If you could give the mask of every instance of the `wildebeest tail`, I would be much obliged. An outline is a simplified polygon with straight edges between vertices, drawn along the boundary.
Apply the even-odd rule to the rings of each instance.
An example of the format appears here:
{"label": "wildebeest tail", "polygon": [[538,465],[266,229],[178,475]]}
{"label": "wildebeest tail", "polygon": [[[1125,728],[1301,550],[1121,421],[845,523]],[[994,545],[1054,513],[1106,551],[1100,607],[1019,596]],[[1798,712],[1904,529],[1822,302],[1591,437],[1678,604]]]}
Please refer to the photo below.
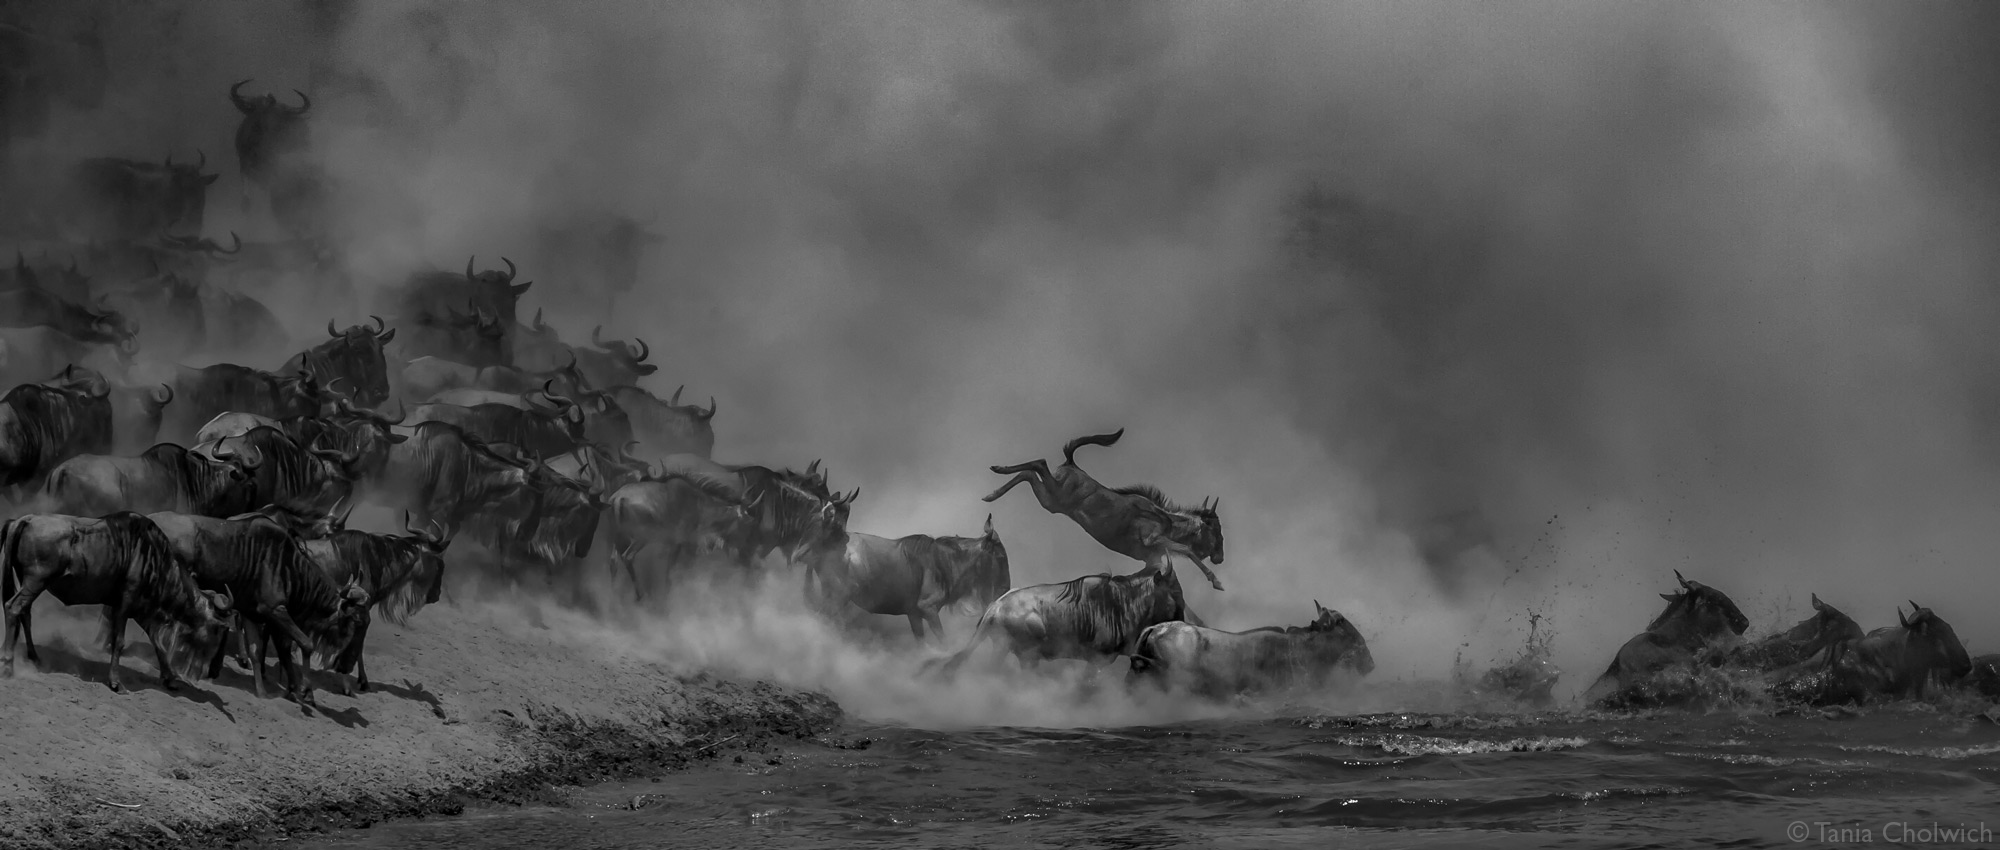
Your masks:
{"label": "wildebeest tail", "polygon": [[990,604],[977,622],[965,647],[948,657],[926,661],[919,670],[919,674],[928,676],[934,674],[949,676],[956,672],[991,635],[987,628],[992,619],[994,605]]}
{"label": "wildebeest tail", "polygon": [[1074,465],[1074,451],[1085,445],[1109,446],[1114,445],[1122,436],[1124,428],[1109,434],[1092,435],[1079,437],[1068,442],[1063,448],[1063,454],[1066,464]]}

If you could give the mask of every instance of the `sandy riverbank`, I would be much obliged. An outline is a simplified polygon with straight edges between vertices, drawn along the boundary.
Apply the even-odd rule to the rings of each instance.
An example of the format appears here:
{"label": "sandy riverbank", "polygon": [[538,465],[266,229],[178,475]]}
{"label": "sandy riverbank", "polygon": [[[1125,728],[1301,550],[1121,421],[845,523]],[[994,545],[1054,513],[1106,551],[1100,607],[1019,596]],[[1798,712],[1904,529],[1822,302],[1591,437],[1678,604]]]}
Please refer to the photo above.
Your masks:
{"label": "sandy riverbank", "polygon": [[832,727],[841,711],[828,697],[767,684],[730,681],[673,666],[619,646],[615,631],[545,626],[536,608],[482,603],[432,606],[401,628],[378,619],[369,636],[368,663],[375,690],[350,698],[319,690],[321,711],[308,716],[289,700],[255,698],[249,677],[228,664],[219,680],[195,682],[176,693],[160,690],[142,631],[128,627],[126,695],[104,686],[105,654],[94,645],[95,608],[69,612],[45,599],[34,617],[46,670],[20,660],[14,680],[0,680],[0,848],[199,846],[379,821],[385,818],[457,812],[470,802],[549,801],[566,785],[665,770],[787,737],[812,737]]}

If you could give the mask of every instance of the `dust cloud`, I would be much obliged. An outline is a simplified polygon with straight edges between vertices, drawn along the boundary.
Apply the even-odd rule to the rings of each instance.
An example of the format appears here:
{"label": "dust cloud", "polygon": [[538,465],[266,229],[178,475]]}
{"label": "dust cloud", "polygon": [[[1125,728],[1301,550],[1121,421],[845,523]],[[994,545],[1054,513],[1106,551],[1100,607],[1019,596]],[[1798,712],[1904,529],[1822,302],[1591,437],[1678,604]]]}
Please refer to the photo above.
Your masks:
{"label": "dust cloud", "polygon": [[[119,18],[107,106],[55,125],[50,150],[205,149],[226,173],[211,194],[211,233],[232,225],[229,83],[314,94],[316,147],[339,198],[334,229],[364,291],[422,266],[515,260],[537,285],[523,300],[576,341],[597,325],[653,344],[653,390],[719,399],[717,459],[798,466],[824,457],[835,488],[862,487],[849,528],[879,535],[974,535],[991,511],[1020,585],[1133,568],[1019,490],[989,506],[993,465],[1050,457],[1072,436],[1127,429],[1118,446],[1083,449],[1080,464],[1106,483],[1152,482],[1186,503],[1219,496],[1227,543],[1221,594],[1190,580],[1189,604],[1220,628],[1305,622],[1315,598],[1361,625],[1385,679],[1420,679],[1518,654],[1531,610],[1548,616],[1566,692],[1581,688],[1655,611],[1675,569],[1732,594],[1762,631],[1798,620],[1812,591],[1874,628],[1907,598],[1937,609],[1977,653],[2000,643],[1993,567],[1997,407],[1980,391],[1999,371],[1992,344],[1995,201],[1993,67],[1950,7],[1914,14],[1800,5],[905,3],[326,3],[147,5],[151,30]],[[558,275],[535,249],[539,229],[604,209],[635,217],[660,235],[624,297]],[[660,626],[696,658],[776,669],[871,663],[804,650],[835,638],[783,618],[747,617],[741,630]],[[280,311],[299,331],[323,320]]]}

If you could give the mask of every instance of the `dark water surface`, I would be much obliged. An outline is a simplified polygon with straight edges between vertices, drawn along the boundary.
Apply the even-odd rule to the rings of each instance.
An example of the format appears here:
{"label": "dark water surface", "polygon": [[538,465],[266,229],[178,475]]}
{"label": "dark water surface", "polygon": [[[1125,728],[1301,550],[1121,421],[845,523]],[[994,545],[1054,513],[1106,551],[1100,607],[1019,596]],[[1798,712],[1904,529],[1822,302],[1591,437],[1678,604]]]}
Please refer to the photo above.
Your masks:
{"label": "dark water surface", "polygon": [[575,808],[485,809],[457,818],[387,824],[281,846],[355,848],[955,847],[1684,847],[1748,847],[1856,845],[2000,846],[2000,728],[1987,720],[1910,708],[1840,718],[1735,714],[1626,716],[1405,714],[1220,721],[1103,730],[986,728],[948,732],[852,725],[844,733],[874,739],[866,749],[844,750],[805,744],[662,777],[586,789]]}

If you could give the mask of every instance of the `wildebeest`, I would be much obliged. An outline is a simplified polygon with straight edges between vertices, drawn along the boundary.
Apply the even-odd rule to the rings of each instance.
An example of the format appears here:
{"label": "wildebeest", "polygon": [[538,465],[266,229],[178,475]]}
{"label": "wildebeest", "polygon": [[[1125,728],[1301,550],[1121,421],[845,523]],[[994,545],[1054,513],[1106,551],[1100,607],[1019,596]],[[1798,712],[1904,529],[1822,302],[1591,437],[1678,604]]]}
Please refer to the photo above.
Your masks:
{"label": "wildebeest", "polygon": [[1681,591],[1660,596],[1670,604],[1643,631],[1621,646],[1606,670],[1586,692],[1584,698],[1593,703],[1627,692],[1662,670],[1678,665],[1692,663],[1696,652],[1716,640],[1740,635],[1748,628],[1748,620],[1729,597],[1715,588],[1683,578],[1676,569],[1675,576]]}
{"label": "wildebeest", "polygon": [[405,357],[412,358],[427,355],[440,355],[457,360],[462,353],[454,350],[449,333],[438,333],[440,320],[462,308],[490,315],[499,329],[501,343],[493,353],[499,358],[491,363],[473,363],[469,365],[509,365],[511,361],[511,335],[516,323],[516,302],[531,287],[532,281],[515,284],[517,270],[512,262],[503,257],[508,271],[474,272],[474,258],[470,258],[462,275],[443,271],[416,273],[399,286],[383,289],[378,296],[379,311],[391,316],[399,326],[412,329],[411,337],[404,345]]}
{"label": "wildebeest", "polygon": [[536,455],[549,456],[570,452],[584,440],[584,412],[573,403],[558,396],[551,396],[551,404],[525,408],[501,404],[484,404],[468,407],[439,403],[419,404],[409,411],[407,420],[413,423],[436,421],[451,423],[489,443],[508,443]]}
{"label": "wildebeest", "polygon": [[688,454],[704,458],[712,457],[715,437],[711,421],[716,411],[714,397],[706,411],[698,405],[678,406],[678,400],[684,387],[678,388],[668,400],[661,400],[639,387],[613,385],[606,391],[629,418],[633,435],[648,451],[650,456],[656,458],[677,454]]}
{"label": "wildebeest", "polygon": [[334,410],[322,416],[295,416],[280,420],[249,414],[231,412],[216,416],[197,433],[197,444],[202,445],[245,434],[258,427],[275,427],[300,445],[354,455],[356,468],[362,477],[370,477],[378,473],[386,461],[390,447],[409,438],[394,431],[394,426],[403,423],[401,416],[393,420],[372,411],[356,408],[346,398],[336,401]]}
{"label": "wildebeest", "polygon": [[806,552],[820,558],[839,557],[845,548],[845,522],[853,500],[859,495],[859,487],[849,494],[834,496],[828,492],[824,475],[816,475],[817,460],[803,473],[751,464],[724,465],[693,454],[674,454],[659,460],[661,471],[690,473],[726,483],[746,501],[755,500],[754,523],[733,545],[738,562],[746,566],[756,564],[773,552],[783,552],[788,562],[797,563]]}
{"label": "wildebeest", "polygon": [[1151,677],[1170,688],[1182,688],[1197,695],[1216,698],[1294,688],[1323,688],[1342,670],[1365,676],[1375,665],[1362,635],[1344,616],[1315,602],[1316,618],[1304,627],[1268,627],[1239,632],[1227,632],[1178,621],[1153,625],[1141,633],[1131,657],[1131,670],[1135,677]]}
{"label": "wildebeest", "polygon": [[1177,578],[1172,570],[1148,566],[1131,575],[1088,575],[1062,583],[1032,585],[1009,590],[986,608],[965,648],[941,661],[941,666],[925,666],[950,676],[986,642],[998,642],[1024,664],[1064,658],[1100,662],[1112,656],[1130,655],[1141,634],[1152,625],[1185,619],[1185,606]]}
{"label": "wildebeest", "polygon": [[720,480],[693,473],[655,470],[642,480],[624,485],[605,500],[610,519],[608,539],[611,569],[615,572],[621,565],[631,581],[635,598],[644,598],[648,583],[642,579],[636,565],[640,551],[651,545],[660,553],[661,576],[674,577],[703,552],[739,548],[738,540],[752,521],[760,495],[745,499],[740,489]]}
{"label": "wildebeest", "polygon": [[575,357],[571,347],[562,341],[558,332],[543,321],[541,309],[537,309],[532,323],[518,323],[511,337],[512,365],[528,371],[546,371],[558,368]]}
{"label": "wildebeest", "polygon": [[645,362],[650,354],[650,347],[641,339],[636,338],[630,343],[620,340],[606,341],[602,339],[603,326],[599,325],[592,332],[592,343],[597,349],[572,348],[572,353],[589,385],[595,387],[611,387],[636,384],[639,379],[657,372],[659,366]]}
{"label": "wildebeest", "polygon": [[529,507],[525,513],[481,515],[473,526],[489,546],[510,560],[518,558],[540,568],[547,580],[554,581],[558,566],[569,560],[587,558],[605,507],[600,495],[591,485],[565,477],[542,465],[531,465],[528,471]]}
{"label": "wildebeest", "polygon": [[1122,436],[1123,429],[1110,434],[1079,437],[1063,446],[1064,463],[1052,471],[1044,459],[1014,465],[990,467],[994,473],[1015,476],[983,499],[994,502],[1019,483],[1027,483],[1045,510],[1070,517],[1100,544],[1116,553],[1167,569],[1170,556],[1184,550],[1217,591],[1224,589],[1207,563],[1222,564],[1224,554],[1220,520],[1213,503],[1190,511],[1171,504],[1157,489],[1145,484],[1112,489],[1098,482],[1076,465],[1073,451],[1084,445],[1111,446]]}
{"label": "wildebeest", "polygon": [[113,414],[105,387],[66,389],[40,384],[21,384],[0,397],[0,494],[35,487],[59,464],[75,456],[107,452],[113,443]]}
{"label": "wildebeest", "polygon": [[294,107],[283,104],[272,94],[244,98],[238,90],[252,80],[246,79],[231,86],[229,93],[231,102],[244,115],[235,133],[234,142],[240,172],[246,183],[266,186],[276,171],[286,165],[286,160],[297,157],[305,148],[308,140],[305,117],[312,103],[303,92],[293,91],[300,97],[300,106]]}
{"label": "wildebeest", "polygon": [[124,386],[110,381],[101,373],[85,367],[66,367],[60,374],[43,383],[67,388],[86,387],[93,393],[99,387],[107,387],[111,404],[113,440],[111,452],[119,455],[134,454],[155,443],[165,409],[173,400],[173,389],[168,385],[144,386]]}
{"label": "wildebeest", "polygon": [[248,502],[252,509],[271,504],[293,512],[311,515],[332,513],[351,498],[356,481],[360,477],[359,454],[320,447],[294,440],[276,426],[260,426],[241,434],[198,445],[194,450],[211,458],[244,456],[256,463],[255,472],[247,486],[250,491]]}
{"label": "wildebeest", "polygon": [[463,390],[478,390],[509,393],[518,396],[540,390],[574,398],[587,393],[589,388],[572,359],[567,365],[545,372],[531,372],[510,366],[477,366],[429,356],[410,360],[399,372],[399,397],[412,402],[437,401],[442,393]]}
{"label": "wildebeest", "polygon": [[12,677],[17,634],[26,638],[28,660],[40,664],[32,632],[31,606],[44,590],[66,605],[102,605],[108,632],[107,650],[111,655],[106,684],[114,691],[123,690],[120,679],[125,621],[138,619],[154,646],[163,688],[176,689],[178,678],[166,648],[185,636],[192,640],[185,649],[195,652],[216,644],[230,624],[233,596],[200,590],[188,567],[175,556],[161,530],[148,518],[132,512],[114,512],[99,518],[38,514],[9,520],[0,526],[0,599],[5,599],[6,633],[0,677]]}
{"label": "wildebeest", "polygon": [[[398,319],[399,324],[411,327],[411,335],[398,348],[398,357],[410,363],[428,359],[475,371],[481,368],[512,364],[511,349],[502,350],[511,344],[511,337],[494,316],[482,307],[463,313],[449,307],[441,314],[420,316],[412,320]],[[427,382],[423,379],[428,372],[420,371],[408,377],[416,381],[415,388],[403,392],[404,398],[421,401],[434,386],[472,385],[472,378],[464,378],[465,384],[445,383],[451,374],[442,375]]]}
{"label": "wildebeest", "polygon": [[603,493],[614,493],[621,487],[643,478],[648,470],[644,462],[630,455],[630,442],[616,456],[601,444],[587,440],[574,451],[546,459],[544,463],[549,469],[565,477],[585,483]]}
{"label": "wildebeest", "polygon": [[1971,670],[1964,679],[1965,684],[1984,696],[2000,698],[2000,654],[1988,654],[1971,659]]}
{"label": "wildebeest", "polygon": [[171,155],[161,164],[109,157],[88,158],[79,163],[71,175],[74,194],[69,211],[73,220],[95,238],[137,241],[167,233],[199,233],[202,229],[207,188],[220,175],[203,173],[205,154],[193,165],[174,166]]}
{"label": "wildebeest", "polygon": [[374,330],[358,324],[338,331],[330,319],[326,328],[331,339],[295,355],[278,370],[280,374],[310,373],[330,383],[336,379],[345,379],[352,390],[351,397],[356,404],[366,408],[373,408],[388,400],[390,392],[388,370],[383,347],[394,339],[397,330],[389,328],[379,317],[371,316],[377,326]]}
{"label": "wildebeest", "polygon": [[[426,604],[434,604],[440,597],[444,566],[443,553],[451,542],[434,527],[420,529],[411,526],[407,513],[404,518],[405,534],[401,536],[340,529],[324,539],[304,541],[304,547],[337,586],[355,585],[367,592],[373,611],[383,613],[393,624],[406,625],[408,616]],[[352,671],[362,692],[370,688],[363,655],[367,624],[362,623],[346,649],[331,664],[336,673],[347,674]],[[254,663],[262,666],[262,646]]]}
{"label": "wildebeest", "polygon": [[[307,668],[316,649],[328,663],[349,645],[366,613],[369,597],[358,585],[337,586],[283,526],[262,516],[220,518],[159,511],[149,516],[203,589],[227,593],[235,602],[242,627],[250,627],[251,637],[268,632],[276,643],[289,694],[303,707],[315,704],[308,673],[293,666],[289,648],[296,645]],[[217,646],[207,673],[211,679],[218,675],[226,646]],[[253,665],[253,681],[258,698],[267,697],[261,666]]]}
{"label": "wildebeest", "polygon": [[407,440],[391,447],[389,458],[380,475],[367,483],[359,500],[412,512],[416,522],[426,527],[433,521],[443,525],[445,537],[455,537],[464,524],[477,513],[490,512],[502,516],[528,516],[534,495],[529,488],[529,464],[499,453],[478,438],[447,422],[425,422],[400,428]]}
{"label": "wildebeest", "polygon": [[555,391],[553,380],[545,380],[541,389],[525,392],[512,392],[500,390],[466,387],[444,390],[430,397],[425,403],[471,408],[483,405],[502,405],[531,411],[566,410],[573,405],[583,416],[583,439],[607,445],[626,445],[635,442],[630,418],[609,394],[583,390],[561,393]]}
{"label": "wildebeest", "polygon": [[221,363],[205,367],[172,366],[170,381],[176,401],[167,411],[161,436],[174,440],[190,440],[203,425],[225,412],[249,413],[274,419],[305,415],[317,415],[336,398],[326,392],[318,379],[310,372],[280,375],[230,363]]}
{"label": "wildebeest", "polygon": [[913,635],[922,641],[926,623],[942,637],[941,609],[954,603],[982,610],[1012,587],[1007,553],[995,530],[989,513],[980,538],[910,535],[894,539],[849,531],[842,558],[815,559],[809,574],[822,606],[834,612],[848,605],[873,614],[906,617]]}
{"label": "wildebeest", "polygon": [[149,513],[168,511],[226,517],[253,509],[254,490],[248,486],[256,473],[255,460],[237,457],[215,461],[173,443],[160,443],[134,457],[82,454],[62,462],[46,477],[41,497],[51,512],[82,516],[99,516],[118,511]]}
{"label": "wildebeest", "polygon": [[36,326],[26,328],[0,327],[0,387],[37,382],[70,366],[87,368],[100,373],[121,374],[130,362],[131,344],[116,346],[78,340],[52,327]]}
{"label": "wildebeest", "polygon": [[17,254],[16,286],[0,289],[0,327],[22,327],[48,326],[80,341],[121,345],[137,335],[137,323],[111,309],[99,298],[93,308],[74,303],[40,287],[33,273]]}
{"label": "wildebeest", "polygon": [[[1863,702],[1875,696],[1923,698],[1931,685],[1956,683],[1973,671],[1973,662],[1951,626],[1936,614],[1912,601],[1913,612],[1907,616],[1897,607],[1899,626],[1874,629],[1861,638],[1835,643],[1817,657],[1780,674],[1780,688],[1800,694],[1816,704]],[[1806,674],[1803,682],[1796,676],[1797,672]]]}
{"label": "wildebeest", "polygon": [[1786,631],[1770,635],[1754,643],[1738,647],[1726,659],[1755,669],[1770,670],[1799,663],[1840,642],[1861,639],[1865,631],[1851,618],[1833,607],[1822,602],[1814,593],[1809,600],[1815,613]]}

